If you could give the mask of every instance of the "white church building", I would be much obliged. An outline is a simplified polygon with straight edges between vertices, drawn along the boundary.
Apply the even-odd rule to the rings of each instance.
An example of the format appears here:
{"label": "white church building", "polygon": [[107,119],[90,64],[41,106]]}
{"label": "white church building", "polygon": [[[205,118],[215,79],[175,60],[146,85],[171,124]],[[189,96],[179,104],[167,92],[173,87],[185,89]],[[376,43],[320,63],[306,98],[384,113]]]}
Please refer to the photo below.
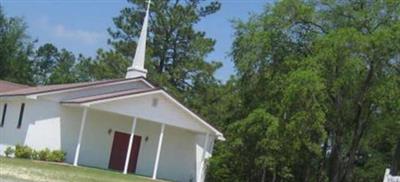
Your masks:
{"label": "white church building", "polygon": [[47,148],[66,152],[66,162],[78,166],[89,166],[107,169],[118,170],[125,174],[132,173],[151,177],[155,179],[163,179],[186,182],[187,181],[200,182],[204,181],[205,173],[205,162],[211,156],[215,139],[224,140],[223,134],[213,127],[174,98],[161,88],[155,86],[146,79],[147,72],[144,66],[149,6],[148,7],[132,66],[128,69],[126,78],[91,82],[31,87],[19,87],[10,83],[0,82],[7,90],[0,90],[0,155],[4,155],[4,151],[7,147],[19,144],[28,146],[38,150]]}

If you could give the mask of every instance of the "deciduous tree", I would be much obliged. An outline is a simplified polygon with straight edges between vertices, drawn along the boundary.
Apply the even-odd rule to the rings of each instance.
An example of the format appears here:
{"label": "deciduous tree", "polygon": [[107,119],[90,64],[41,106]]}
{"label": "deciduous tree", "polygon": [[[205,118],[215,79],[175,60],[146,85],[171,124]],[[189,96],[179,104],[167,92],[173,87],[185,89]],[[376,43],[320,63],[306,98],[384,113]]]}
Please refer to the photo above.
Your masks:
{"label": "deciduous tree", "polygon": [[[398,67],[400,50],[400,2],[393,0],[371,1],[297,0],[283,0],[268,6],[263,13],[252,17],[246,22],[236,22],[236,31],[232,54],[237,71],[236,91],[239,97],[236,106],[240,108],[240,113],[236,114],[235,122],[241,122],[255,110],[262,109],[277,119],[282,127],[280,144],[286,149],[279,152],[274,159],[284,156],[286,160],[281,161],[276,178],[270,175],[266,180],[291,181],[323,181],[327,179],[332,182],[361,181],[369,180],[373,181],[380,180],[386,167],[390,164],[393,149],[397,139],[398,131],[400,87]],[[265,180],[259,171],[264,170],[252,159],[256,156],[264,155],[263,151],[253,150],[252,155],[243,155],[231,146],[238,136],[229,134],[235,131],[226,130],[228,142],[217,148],[216,157],[211,166],[215,171],[210,172],[209,179],[219,181],[218,174],[225,174],[226,179],[240,181],[261,181]],[[243,165],[230,165],[236,158],[241,158]],[[241,166],[248,166],[251,171],[247,171]],[[384,140],[374,140],[379,138]]]}
{"label": "deciduous tree", "polygon": [[26,84],[33,84],[33,73],[31,67],[32,63],[29,59],[33,52],[33,43],[29,37],[26,32],[26,26],[22,19],[17,17],[7,17],[4,13],[2,8],[0,5],[0,79],[7,80],[14,82]]}

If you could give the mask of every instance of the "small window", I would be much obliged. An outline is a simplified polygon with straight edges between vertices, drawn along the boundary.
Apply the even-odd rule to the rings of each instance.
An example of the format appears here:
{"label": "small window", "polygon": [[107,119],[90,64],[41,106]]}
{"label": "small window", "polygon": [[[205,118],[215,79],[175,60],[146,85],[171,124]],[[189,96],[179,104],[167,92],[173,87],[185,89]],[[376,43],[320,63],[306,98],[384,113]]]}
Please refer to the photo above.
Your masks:
{"label": "small window", "polygon": [[0,126],[1,127],[5,126],[4,125],[5,119],[7,108],[7,104],[4,104],[3,109],[1,121]]}
{"label": "small window", "polygon": [[19,129],[21,127],[23,116],[24,111],[25,103],[22,103],[21,106],[19,118],[17,128]]}

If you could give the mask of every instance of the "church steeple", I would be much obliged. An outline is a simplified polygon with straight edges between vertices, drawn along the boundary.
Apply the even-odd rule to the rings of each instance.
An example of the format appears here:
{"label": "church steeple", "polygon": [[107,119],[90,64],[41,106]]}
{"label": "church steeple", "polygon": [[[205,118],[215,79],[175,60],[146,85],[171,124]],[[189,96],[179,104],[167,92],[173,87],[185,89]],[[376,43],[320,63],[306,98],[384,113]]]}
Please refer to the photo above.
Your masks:
{"label": "church steeple", "polygon": [[147,6],[147,8],[142,28],[139,39],[137,45],[135,54],[132,65],[128,68],[126,76],[126,78],[140,77],[141,76],[146,77],[147,73],[147,71],[144,67],[144,65],[146,49],[147,29],[148,25],[149,11],[151,0],[149,0]]}

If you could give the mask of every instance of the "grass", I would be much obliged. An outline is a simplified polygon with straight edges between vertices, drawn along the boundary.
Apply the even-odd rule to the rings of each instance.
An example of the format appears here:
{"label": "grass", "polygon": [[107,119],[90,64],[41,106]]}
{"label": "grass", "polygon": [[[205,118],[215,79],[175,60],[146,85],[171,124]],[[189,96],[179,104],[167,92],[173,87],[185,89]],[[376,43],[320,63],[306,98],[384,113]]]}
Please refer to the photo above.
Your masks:
{"label": "grass", "polygon": [[68,182],[72,181],[77,182],[107,182],[111,181],[130,182],[155,182],[149,178],[144,177],[130,174],[128,175],[123,175],[122,173],[118,172],[100,169],[84,167],[77,167],[66,164],[60,163],[55,163],[39,161],[20,159],[8,158],[0,157],[0,181],[13,182],[31,182],[36,181],[40,182],[44,181],[61,182]]}

